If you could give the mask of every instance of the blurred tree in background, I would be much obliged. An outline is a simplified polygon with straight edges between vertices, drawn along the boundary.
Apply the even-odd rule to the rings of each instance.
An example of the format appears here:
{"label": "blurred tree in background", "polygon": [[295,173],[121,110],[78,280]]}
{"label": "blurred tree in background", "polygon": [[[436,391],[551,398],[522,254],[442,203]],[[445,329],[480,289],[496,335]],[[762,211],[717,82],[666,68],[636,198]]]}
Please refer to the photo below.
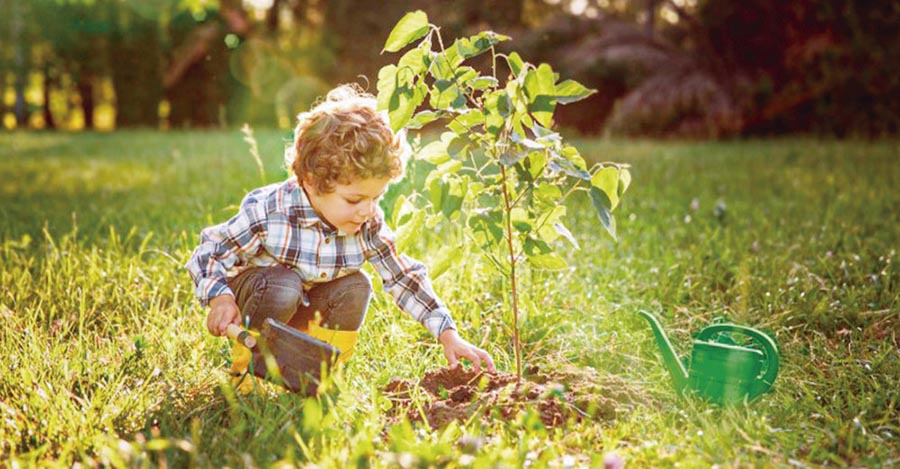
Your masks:
{"label": "blurred tree in background", "polygon": [[379,54],[392,25],[407,11],[420,9],[439,22],[447,39],[491,29],[514,37],[510,45],[533,62],[547,61],[558,71],[600,91],[589,99],[557,111],[556,123],[588,133],[704,138],[797,132],[844,136],[897,135],[900,118],[900,5],[897,1],[869,2],[862,0],[587,0],[411,0],[406,2],[339,0],[0,0],[0,122],[3,128],[111,129],[137,126],[159,128],[253,125],[291,127],[295,115],[336,83],[354,81],[373,91],[378,68],[396,58]]}

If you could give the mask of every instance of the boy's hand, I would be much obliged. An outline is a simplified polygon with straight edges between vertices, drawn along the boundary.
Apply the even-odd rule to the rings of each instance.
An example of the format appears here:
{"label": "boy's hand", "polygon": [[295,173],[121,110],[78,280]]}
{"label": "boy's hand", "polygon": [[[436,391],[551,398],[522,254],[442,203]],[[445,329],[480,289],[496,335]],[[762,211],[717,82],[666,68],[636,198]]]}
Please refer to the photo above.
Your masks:
{"label": "boy's hand", "polygon": [[486,366],[487,371],[492,372],[496,372],[495,367],[491,357],[487,352],[471,344],[459,336],[456,330],[452,329],[448,329],[440,334],[439,340],[443,346],[445,355],[447,357],[449,366],[453,368],[458,366],[460,358],[465,358],[471,361],[476,372],[480,372],[482,360]]}
{"label": "boy's hand", "polygon": [[207,318],[207,327],[210,333],[216,336],[220,336],[224,335],[226,329],[229,324],[240,324],[240,310],[233,297],[227,294],[214,297],[210,300],[209,305],[211,308]]}

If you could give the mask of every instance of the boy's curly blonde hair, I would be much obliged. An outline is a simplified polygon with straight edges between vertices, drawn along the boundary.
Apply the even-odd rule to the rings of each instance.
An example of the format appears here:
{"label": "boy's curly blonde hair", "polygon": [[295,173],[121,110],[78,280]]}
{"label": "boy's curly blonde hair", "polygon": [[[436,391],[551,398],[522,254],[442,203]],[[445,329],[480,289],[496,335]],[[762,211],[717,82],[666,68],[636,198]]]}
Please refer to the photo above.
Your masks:
{"label": "boy's curly blonde hair", "polygon": [[308,111],[298,114],[298,124],[295,129],[293,146],[286,152],[285,161],[300,182],[309,181],[320,194],[333,192],[336,184],[349,184],[358,179],[381,178],[397,179],[402,175],[410,150],[402,132],[396,134],[391,130],[386,113],[378,112],[375,97],[354,85],[341,85],[328,93],[325,100]]}

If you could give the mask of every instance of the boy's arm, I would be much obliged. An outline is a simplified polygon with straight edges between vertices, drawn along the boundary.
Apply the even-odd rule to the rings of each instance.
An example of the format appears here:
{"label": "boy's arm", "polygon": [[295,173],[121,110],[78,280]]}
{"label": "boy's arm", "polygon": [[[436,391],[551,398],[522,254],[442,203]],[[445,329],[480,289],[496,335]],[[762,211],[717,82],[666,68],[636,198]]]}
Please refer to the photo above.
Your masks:
{"label": "boy's arm", "polygon": [[443,346],[450,367],[457,367],[458,359],[465,358],[472,362],[476,372],[480,372],[483,361],[488,371],[496,371],[493,362],[488,353],[461,338],[448,310],[433,291],[425,266],[421,262],[398,253],[395,244],[395,236],[383,221],[383,216],[379,215],[375,220],[375,227],[364,236],[367,244],[366,256],[383,279],[384,287],[394,298],[397,305],[422,324]]}
{"label": "boy's arm", "polygon": [[186,266],[195,284],[195,295],[203,306],[207,306],[212,298],[224,295],[235,296],[227,284],[227,273],[233,266],[245,264],[246,260],[258,254],[262,249],[262,239],[265,235],[265,208],[256,203],[250,194],[242,203],[239,212],[227,222],[205,228],[201,233],[201,242],[194,251]]}
{"label": "boy's arm", "polygon": [[366,232],[364,236],[367,259],[383,279],[384,289],[391,294],[398,306],[426,328],[438,340],[444,331],[456,328],[449,311],[433,290],[424,264],[398,252],[395,243],[395,236],[383,221],[383,217],[379,216],[372,220],[375,226]]}

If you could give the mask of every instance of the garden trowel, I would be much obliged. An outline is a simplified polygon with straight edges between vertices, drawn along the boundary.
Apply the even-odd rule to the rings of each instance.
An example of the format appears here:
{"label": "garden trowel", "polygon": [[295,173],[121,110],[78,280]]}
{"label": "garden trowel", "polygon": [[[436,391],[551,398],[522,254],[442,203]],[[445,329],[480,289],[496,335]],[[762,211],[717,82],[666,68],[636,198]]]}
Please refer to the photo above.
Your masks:
{"label": "garden trowel", "polygon": [[315,395],[323,375],[332,367],[340,353],[337,348],[274,319],[267,318],[260,331],[259,340],[237,325],[230,325],[226,330],[226,335],[241,343],[252,351],[251,372],[256,376],[281,385],[293,392],[302,392],[309,396]]}

